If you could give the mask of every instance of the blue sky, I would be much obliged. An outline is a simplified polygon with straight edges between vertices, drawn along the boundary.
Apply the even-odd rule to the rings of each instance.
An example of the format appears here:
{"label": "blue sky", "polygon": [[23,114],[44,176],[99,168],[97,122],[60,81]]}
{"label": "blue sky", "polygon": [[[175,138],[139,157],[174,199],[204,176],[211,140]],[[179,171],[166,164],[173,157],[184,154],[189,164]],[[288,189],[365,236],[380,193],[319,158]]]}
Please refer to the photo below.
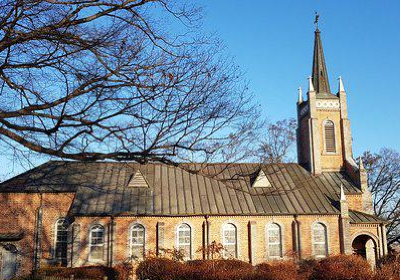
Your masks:
{"label": "blue sky", "polygon": [[[245,72],[245,76],[249,83],[250,90],[254,95],[257,103],[261,104],[263,115],[273,121],[296,116],[297,87],[307,88],[307,77],[311,74],[314,28],[314,12],[318,11],[320,15],[320,27],[332,91],[337,92],[337,76],[342,75],[348,95],[349,118],[352,126],[354,155],[357,156],[366,150],[378,151],[381,147],[388,147],[400,150],[400,53],[400,18],[398,14],[400,10],[400,1],[277,1],[255,0],[250,1],[228,0],[195,0],[198,4],[204,7],[204,31],[215,33],[223,40],[226,46],[226,52],[233,56],[236,62]],[[10,162],[0,155],[0,179],[22,171],[21,167],[14,169]],[[40,159],[35,162],[39,163],[45,159]]]}
{"label": "blue sky", "polygon": [[349,115],[353,135],[354,155],[359,155],[366,150],[378,151],[381,147],[388,147],[400,150],[400,19],[400,1],[274,1],[198,0],[205,10],[204,29],[208,32],[216,32],[225,43],[229,52],[246,73],[246,77],[249,81],[250,89],[262,107],[263,114],[272,120],[277,120],[296,116],[297,87],[301,86],[307,90],[307,76],[311,74],[314,31],[314,11],[320,14],[320,28],[332,92],[337,92],[337,79],[341,74],[348,96]]}

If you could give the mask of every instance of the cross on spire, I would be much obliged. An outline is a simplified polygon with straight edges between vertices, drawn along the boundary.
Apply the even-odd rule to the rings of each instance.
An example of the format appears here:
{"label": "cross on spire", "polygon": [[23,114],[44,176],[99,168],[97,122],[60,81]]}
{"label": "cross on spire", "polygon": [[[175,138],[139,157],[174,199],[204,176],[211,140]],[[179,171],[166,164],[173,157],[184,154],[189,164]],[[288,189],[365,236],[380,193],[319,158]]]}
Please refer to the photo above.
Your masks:
{"label": "cross on spire", "polygon": [[319,15],[315,10],[315,18],[314,23],[316,27],[316,30],[318,30],[318,23],[319,19]]}

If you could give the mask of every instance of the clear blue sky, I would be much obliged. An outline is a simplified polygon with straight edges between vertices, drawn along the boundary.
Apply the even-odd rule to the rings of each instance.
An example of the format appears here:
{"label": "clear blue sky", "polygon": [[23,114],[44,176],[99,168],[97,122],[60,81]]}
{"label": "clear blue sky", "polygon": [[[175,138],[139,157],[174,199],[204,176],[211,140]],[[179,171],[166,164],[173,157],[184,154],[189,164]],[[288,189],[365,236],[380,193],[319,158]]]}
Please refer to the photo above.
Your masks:
{"label": "clear blue sky", "polygon": [[349,116],[353,135],[354,155],[356,156],[367,150],[377,151],[382,147],[390,147],[400,151],[400,1],[269,1],[201,0],[197,1],[205,8],[205,29],[210,32],[215,30],[225,43],[230,54],[234,56],[236,61],[245,71],[250,84],[250,88],[257,100],[262,106],[263,114],[273,120],[292,117],[296,117],[297,88],[301,86],[307,90],[307,76],[311,74],[314,28],[313,22],[315,10],[320,14],[320,27],[332,92],[337,92],[337,78],[341,74],[348,96]]}
{"label": "clear blue sky", "polygon": [[[306,77],[311,74],[314,28],[313,22],[315,10],[320,13],[320,27],[332,91],[337,92],[337,76],[342,75],[348,95],[349,115],[351,122],[354,143],[354,155],[357,156],[366,150],[378,151],[381,147],[388,147],[400,150],[400,15],[400,1],[278,1],[254,0],[250,1],[228,0],[195,0],[205,9],[204,28],[206,32],[216,32],[225,43],[228,53],[234,56],[236,62],[245,72],[251,91],[255,96],[257,102],[261,104],[264,116],[272,120],[277,120],[296,116],[297,87],[302,86],[305,90],[307,86]],[[0,155],[0,175],[7,176],[23,171],[19,168],[13,169],[9,161]]]}

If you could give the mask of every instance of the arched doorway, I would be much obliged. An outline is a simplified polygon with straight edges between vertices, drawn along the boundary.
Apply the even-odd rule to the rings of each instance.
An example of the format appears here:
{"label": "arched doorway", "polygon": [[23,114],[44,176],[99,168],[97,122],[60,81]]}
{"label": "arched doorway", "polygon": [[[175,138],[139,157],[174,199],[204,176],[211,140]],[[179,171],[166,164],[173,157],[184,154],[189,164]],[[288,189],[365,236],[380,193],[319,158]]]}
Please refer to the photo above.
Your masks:
{"label": "arched doorway", "polygon": [[366,234],[362,234],[360,235],[359,235],[354,238],[352,243],[353,253],[362,257],[368,261],[371,265],[373,268],[376,264],[377,254],[377,248],[375,240],[370,236]]}
{"label": "arched doorway", "polygon": [[17,250],[15,246],[11,244],[6,244],[2,246],[1,250],[2,262],[1,271],[0,275],[2,280],[8,280],[14,278],[16,274],[17,270]]}

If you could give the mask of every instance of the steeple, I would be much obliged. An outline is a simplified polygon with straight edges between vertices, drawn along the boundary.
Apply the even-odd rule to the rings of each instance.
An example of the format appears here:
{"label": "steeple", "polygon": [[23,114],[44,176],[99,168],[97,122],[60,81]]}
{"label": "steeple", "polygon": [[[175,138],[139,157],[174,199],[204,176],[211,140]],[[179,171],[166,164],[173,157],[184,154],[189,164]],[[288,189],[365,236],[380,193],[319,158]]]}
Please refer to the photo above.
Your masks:
{"label": "steeple", "polygon": [[331,92],[329,84],[328,75],[324,55],[320,33],[318,26],[315,31],[314,50],[313,60],[312,75],[312,79],[317,96],[324,93],[329,95]]}
{"label": "steeple", "polygon": [[343,80],[339,77],[339,91],[334,94],[331,92],[321,39],[318,24],[319,15],[316,14],[315,24],[317,25],[315,29],[314,49],[312,73],[308,81],[308,86],[307,99],[303,99],[303,102],[297,102],[298,120],[297,140],[298,152],[298,161],[313,174],[319,174],[322,172],[342,171],[349,172],[348,174],[357,174],[353,169],[356,168],[352,154],[352,140],[350,127],[350,123],[347,112],[347,94],[343,84]]}

